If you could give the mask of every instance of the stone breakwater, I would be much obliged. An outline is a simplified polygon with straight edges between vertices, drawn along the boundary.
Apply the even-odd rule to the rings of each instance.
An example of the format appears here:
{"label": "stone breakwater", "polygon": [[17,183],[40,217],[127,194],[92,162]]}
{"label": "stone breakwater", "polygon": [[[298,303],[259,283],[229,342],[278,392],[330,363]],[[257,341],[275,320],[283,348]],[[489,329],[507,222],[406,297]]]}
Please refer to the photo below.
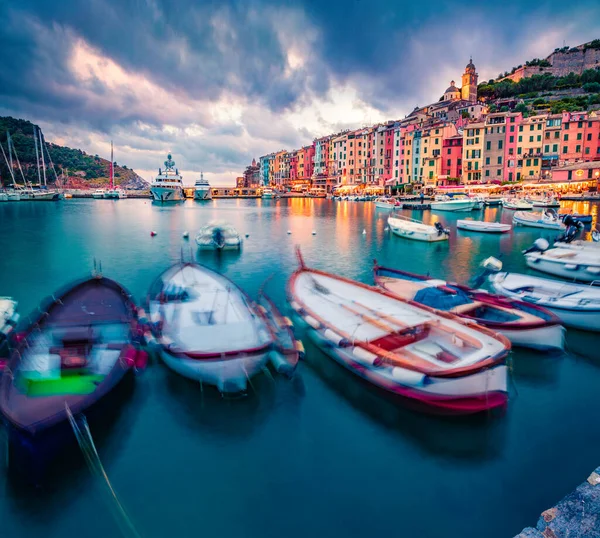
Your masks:
{"label": "stone breakwater", "polygon": [[540,517],[535,528],[525,528],[516,538],[600,538],[600,466],[587,479],[571,493],[564,498],[555,506],[543,512]]}

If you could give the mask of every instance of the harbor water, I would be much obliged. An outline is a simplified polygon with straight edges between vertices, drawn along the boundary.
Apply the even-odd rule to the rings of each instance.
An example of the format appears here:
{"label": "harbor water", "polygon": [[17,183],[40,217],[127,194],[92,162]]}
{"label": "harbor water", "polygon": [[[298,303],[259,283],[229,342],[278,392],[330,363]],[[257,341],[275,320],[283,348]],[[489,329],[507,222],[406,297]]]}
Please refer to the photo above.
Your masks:
{"label": "harbor water", "polygon": [[[504,413],[465,418],[430,417],[400,408],[375,394],[305,340],[306,358],[294,379],[259,374],[245,398],[222,398],[216,391],[179,377],[154,360],[107,419],[91,427],[101,462],[133,526],[141,537],[297,538],[343,536],[506,538],[535,523],[540,513],[558,502],[600,463],[599,395],[600,379],[600,335],[568,329],[566,354],[551,355],[518,349],[513,350],[509,405]],[[24,317],[61,286],[91,273],[96,259],[104,275],[123,283],[141,304],[153,279],[174,261],[193,259],[221,272],[254,297],[266,280],[266,291],[286,313],[285,283],[297,264],[293,247],[300,245],[306,264],[371,284],[373,259],[382,265],[467,283],[487,256],[499,257],[508,271],[528,272],[521,252],[538,237],[554,238],[557,232],[520,227],[500,236],[456,230],[455,221],[466,214],[402,212],[429,222],[440,220],[452,230],[449,241],[427,244],[392,236],[386,228],[387,212],[367,202],[337,202],[323,199],[186,201],[175,205],[156,205],[147,200],[67,200],[54,203],[0,203],[0,296],[14,296]],[[45,486],[35,489],[18,485],[0,469],[0,520],[5,538],[118,537],[123,520],[101,477],[90,472],[81,456],[58,460]],[[214,218],[232,223],[245,238],[241,253],[197,253],[194,232]],[[513,212],[491,207],[482,212],[486,220],[510,222]],[[597,215],[599,207],[591,202],[567,202],[562,206]]]}

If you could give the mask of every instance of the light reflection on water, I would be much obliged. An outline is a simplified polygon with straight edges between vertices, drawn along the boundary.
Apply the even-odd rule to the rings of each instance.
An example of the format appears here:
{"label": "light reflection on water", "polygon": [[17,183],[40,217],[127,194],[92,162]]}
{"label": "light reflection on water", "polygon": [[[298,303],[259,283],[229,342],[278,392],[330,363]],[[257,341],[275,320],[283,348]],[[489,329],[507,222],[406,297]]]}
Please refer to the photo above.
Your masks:
{"label": "light reflection on water", "polygon": [[[101,458],[120,497],[144,537],[215,535],[223,537],[288,537],[395,534],[425,537],[448,536],[475,537],[510,537],[537,520],[539,513],[555,503],[598,465],[599,430],[591,427],[598,413],[597,387],[600,380],[598,336],[568,331],[569,354],[556,358],[515,349],[511,399],[505,415],[456,420],[427,417],[396,407],[376,395],[306,341],[308,356],[295,381],[257,377],[254,393],[244,400],[230,401],[174,375],[157,362],[150,367],[114,418],[94,430]],[[131,199],[116,201],[73,200],[56,203],[0,204],[0,295],[14,295],[25,314],[64,283],[89,273],[95,258],[102,261],[104,273],[125,285],[138,300],[144,297],[152,280],[171,263],[183,257],[196,259],[224,273],[253,295],[271,274],[267,289],[279,306],[285,307],[285,282],[296,265],[294,246],[300,244],[307,264],[370,283],[372,260],[410,271],[467,282],[485,257],[500,256],[507,270],[526,271],[521,252],[541,235],[552,239],[557,232],[519,228],[502,237],[455,230],[455,220],[472,215],[402,211],[407,215],[430,222],[439,220],[452,230],[448,242],[425,244],[396,237],[385,231],[388,212],[376,209],[373,204],[306,199],[280,200],[215,200],[205,203],[191,201],[161,206],[148,201]],[[55,482],[44,492],[21,491],[6,484],[0,497],[0,519],[7,536],[50,538],[83,535],[93,538],[117,533],[100,491],[82,463],[70,459],[58,467]],[[194,238],[199,227],[213,219],[231,221],[243,235],[248,233],[242,252],[217,255],[196,252]],[[485,219],[510,223],[512,212],[487,207]],[[576,211],[590,211],[597,217],[598,204],[566,202]]]}

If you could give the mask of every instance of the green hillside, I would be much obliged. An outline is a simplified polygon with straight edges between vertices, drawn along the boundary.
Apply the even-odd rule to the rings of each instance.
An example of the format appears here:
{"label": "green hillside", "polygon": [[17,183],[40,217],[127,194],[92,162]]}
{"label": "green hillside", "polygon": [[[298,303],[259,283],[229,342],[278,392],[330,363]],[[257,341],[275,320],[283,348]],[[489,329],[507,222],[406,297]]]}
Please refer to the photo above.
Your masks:
{"label": "green hillside", "polygon": [[[48,151],[60,182],[65,181],[68,186],[81,188],[103,186],[109,182],[110,170],[110,162],[95,155],[90,155],[81,150],[47,143]],[[38,183],[35,148],[33,136],[34,124],[26,120],[17,119],[10,117],[0,117],[0,143],[7,154],[7,130],[10,134],[15,148],[26,180],[34,183]],[[116,184],[130,188],[143,188],[148,185],[134,171],[124,166],[116,165],[114,172]],[[8,168],[5,161],[0,152],[0,177],[5,185],[12,182]],[[47,183],[54,183],[56,178],[48,163],[48,153],[45,157],[47,168]],[[17,182],[22,183],[22,178],[15,161],[14,166],[14,172]]]}

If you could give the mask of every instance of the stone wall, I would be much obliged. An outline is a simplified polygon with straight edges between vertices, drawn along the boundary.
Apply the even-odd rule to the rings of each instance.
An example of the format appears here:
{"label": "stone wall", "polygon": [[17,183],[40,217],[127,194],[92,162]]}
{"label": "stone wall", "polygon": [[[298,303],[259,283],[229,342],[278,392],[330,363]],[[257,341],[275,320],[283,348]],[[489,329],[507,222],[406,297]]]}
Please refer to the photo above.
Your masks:
{"label": "stone wall", "polygon": [[523,78],[527,78],[532,76],[546,73],[550,73],[554,76],[565,76],[572,72],[578,74],[588,69],[600,68],[600,49],[591,49],[584,50],[581,44],[576,50],[571,49],[571,52],[556,52],[549,55],[546,60],[550,62],[553,67],[524,66],[516,70],[513,74],[509,75],[505,78],[517,82]]}

